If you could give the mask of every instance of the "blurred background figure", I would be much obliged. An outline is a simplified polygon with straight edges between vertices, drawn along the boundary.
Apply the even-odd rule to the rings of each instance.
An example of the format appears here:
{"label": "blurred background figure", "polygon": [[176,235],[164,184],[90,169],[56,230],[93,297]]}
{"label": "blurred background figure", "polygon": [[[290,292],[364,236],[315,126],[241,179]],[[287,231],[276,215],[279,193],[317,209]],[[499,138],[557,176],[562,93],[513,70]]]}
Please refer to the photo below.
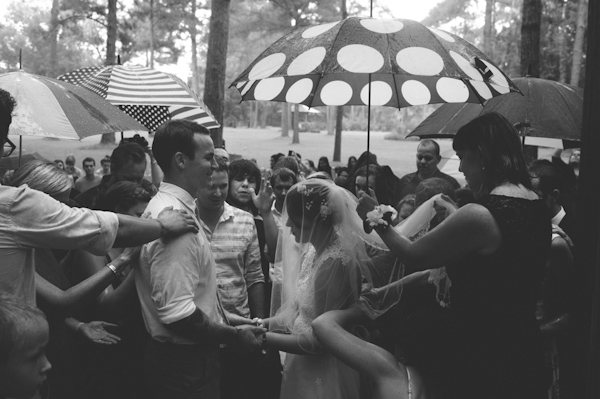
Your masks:
{"label": "blurred background figure", "polygon": [[95,173],[95,161],[92,157],[88,157],[83,160],[82,164],[85,176],[77,180],[73,188],[80,193],[82,193],[92,188],[97,186],[101,183],[102,177]]}
{"label": "blurred background figure", "polygon": [[109,155],[107,155],[100,161],[101,167],[96,170],[96,174],[100,176],[110,175],[111,171],[111,159]]}
{"label": "blurred background figure", "polygon": [[82,177],[85,175],[83,171],[75,165],[76,160],[73,154],[66,156],[65,163],[65,170],[72,178],[74,182],[76,182],[78,178]]}

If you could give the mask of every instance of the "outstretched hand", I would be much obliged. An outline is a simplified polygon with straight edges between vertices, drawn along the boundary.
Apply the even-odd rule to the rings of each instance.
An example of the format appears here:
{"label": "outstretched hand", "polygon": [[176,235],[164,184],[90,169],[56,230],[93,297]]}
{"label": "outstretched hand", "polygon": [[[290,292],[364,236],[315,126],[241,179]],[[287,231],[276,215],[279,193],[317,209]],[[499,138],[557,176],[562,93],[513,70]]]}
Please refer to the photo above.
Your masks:
{"label": "outstretched hand", "polygon": [[256,207],[260,213],[262,215],[271,211],[272,205],[275,200],[275,195],[269,180],[264,177],[261,180],[261,188],[257,196],[254,189],[250,189],[253,203]]}
{"label": "outstretched hand", "polygon": [[175,237],[190,232],[196,233],[200,230],[192,215],[179,211],[175,210],[174,211],[172,205],[163,209],[158,215],[157,219],[161,224],[164,229],[164,238]]}
{"label": "outstretched hand", "polygon": [[109,323],[102,321],[91,321],[93,322],[85,323],[81,324],[77,331],[81,332],[84,337],[90,341],[97,344],[109,345],[116,344],[121,340],[117,335],[113,334],[106,330],[106,328],[115,328],[119,327],[115,324]]}

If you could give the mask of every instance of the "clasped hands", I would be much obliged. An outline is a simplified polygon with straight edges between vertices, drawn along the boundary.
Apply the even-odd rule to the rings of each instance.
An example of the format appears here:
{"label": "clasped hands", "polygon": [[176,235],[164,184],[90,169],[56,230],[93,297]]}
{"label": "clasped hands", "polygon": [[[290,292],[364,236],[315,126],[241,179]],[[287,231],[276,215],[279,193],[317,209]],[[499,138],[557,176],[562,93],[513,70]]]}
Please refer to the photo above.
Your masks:
{"label": "clasped hands", "polygon": [[262,350],[264,354],[266,349],[262,346],[265,341],[265,335],[267,331],[264,327],[260,327],[253,325],[248,324],[244,324],[235,327],[238,331],[238,345],[242,348],[251,352],[258,352]]}

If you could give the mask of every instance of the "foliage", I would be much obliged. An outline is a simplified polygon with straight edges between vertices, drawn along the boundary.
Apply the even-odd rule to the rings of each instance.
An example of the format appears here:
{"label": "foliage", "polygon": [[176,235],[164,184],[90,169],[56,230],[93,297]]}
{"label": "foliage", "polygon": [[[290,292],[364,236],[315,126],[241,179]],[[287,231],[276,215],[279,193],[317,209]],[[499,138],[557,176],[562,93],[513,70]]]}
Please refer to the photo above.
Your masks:
{"label": "foliage", "polygon": [[[50,50],[49,46],[50,18],[50,11],[37,5],[26,2],[13,2],[8,5],[6,16],[6,22],[0,26],[0,60],[0,71],[10,71],[19,69],[19,50],[22,51],[21,63],[24,70],[46,76],[50,76]],[[58,55],[58,67],[57,72],[60,74],[79,67],[94,65],[101,55],[99,48],[100,43],[95,27],[96,23],[89,20],[82,20],[76,27],[68,24],[59,26]]]}
{"label": "foliage", "polygon": [[[60,0],[59,25],[53,28],[50,22],[50,0],[36,1],[11,0],[5,7],[5,22],[0,22],[0,72],[19,69],[19,49],[23,50],[22,63],[24,70],[47,76],[50,72],[50,54],[49,37],[54,28],[58,31],[57,62],[57,74],[87,66],[103,65],[106,52],[106,0]],[[189,56],[190,27],[196,26],[197,53],[200,61],[197,68],[200,92],[204,87],[203,78],[208,38],[209,0],[198,0],[196,16],[191,13],[191,0],[118,0],[118,38],[117,51],[123,63],[132,61],[150,64],[150,53],[154,54],[156,63],[173,64],[183,56]],[[226,74],[226,84],[233,81],[262,51],[283,35],[296,27],[335,21],[340,18],[340,0],[232,0],[231,5]],[[576,23],[578,0],[543,0],[541,39],[541,78],[565,81],[570,74]],[[518,77],[520,68],[520,26],[522,0],[495,1],[493,18],[494,26],[492,49],[488,55],[509,76]],[[427,25],[455,33],[481,48],[483,33],[483,10],[478,0],[441,0],[423,22]],[[240,95],[235,88],[226,88],[224,126],[279,125],[281,117],[281,104],[269,102],[240,102]],[[371,129],[396,132],[401,136],[411,130],[410,126],[431,111],[432,107],[413,107],[403,110],[376,107],[372,109]],[[366,113],[363,107],[345,107],[345,128],[366,129]],[[369,16],[368,2],[357,0],[347,0],[348,15]],[[324,128],[324,115],[314,118],[311,114],[310,125]],[[375,14],[384,17],[390,13],[375,3]]]}

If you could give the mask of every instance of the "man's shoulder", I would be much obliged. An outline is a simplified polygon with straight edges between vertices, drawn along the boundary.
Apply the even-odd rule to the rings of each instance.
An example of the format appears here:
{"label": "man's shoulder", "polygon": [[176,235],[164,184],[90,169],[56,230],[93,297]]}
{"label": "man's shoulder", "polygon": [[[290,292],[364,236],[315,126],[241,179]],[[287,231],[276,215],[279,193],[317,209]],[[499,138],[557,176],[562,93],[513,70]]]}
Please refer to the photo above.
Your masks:
{"label": "man's shoulder", "polygon": [[181,205],[179,201],[174,196],[166,194],[163,192],[159,191],[156,195],[151,198],[146,208],[146,211],[151,213],[153,217],[157,217],[158,213],[164,208],[169,206],[173,206],[173,209],[181,209]]}

